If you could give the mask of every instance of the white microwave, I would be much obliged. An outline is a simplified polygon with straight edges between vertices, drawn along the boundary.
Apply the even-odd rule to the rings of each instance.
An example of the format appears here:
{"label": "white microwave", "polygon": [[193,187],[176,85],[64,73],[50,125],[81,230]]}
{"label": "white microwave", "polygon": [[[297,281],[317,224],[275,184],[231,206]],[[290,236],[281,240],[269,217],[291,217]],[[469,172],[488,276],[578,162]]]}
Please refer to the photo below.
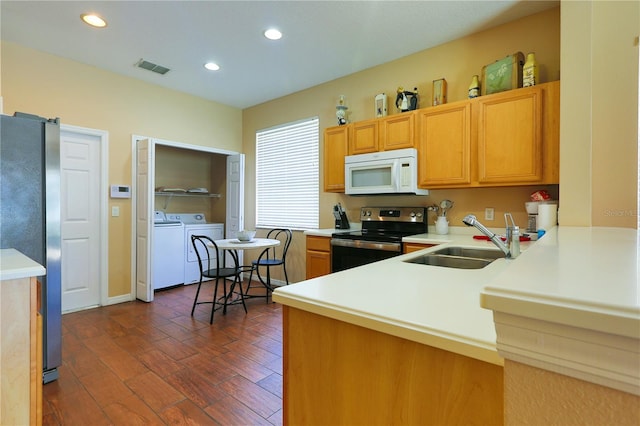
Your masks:
{"label": "white microwave", "polygon": [[345,193],[352,195],[399,194],[429,195],[429,190],[417,188],[417,150],[413,148],[403,149],[355,155],[345,157]]}

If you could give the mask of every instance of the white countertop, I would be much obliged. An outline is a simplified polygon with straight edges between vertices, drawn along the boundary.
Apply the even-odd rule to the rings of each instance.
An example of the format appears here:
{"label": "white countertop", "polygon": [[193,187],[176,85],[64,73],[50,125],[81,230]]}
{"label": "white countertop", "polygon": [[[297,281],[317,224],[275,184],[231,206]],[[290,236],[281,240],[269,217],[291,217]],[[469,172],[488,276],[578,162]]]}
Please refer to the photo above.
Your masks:
{"label": "white countertop", "polygon": [[519,315],[638,339],[640,335],[640,293],[638,277],[640,264],[639,259],[640,233],[634,229],[612,228],[561,227],[552,229],[529,252],[525,262],[513,263],[508,273],[496,277],[482,292],[481,304],[486,308]]}
{"label": "white countertop", "polygon": [[[272,298],[280,303],[333,318],[500,365],[504,362],[497,352],[495,344],[496,337],[491,311],[480,308],[479,295],[483,286],[491,282],[511,264],[520,260],[498,259],[483,269],[466,270],[407,263],[403,261],[440,248],[435,247],[305,281],[277,289]],[[405,238],[405,242],[432,243],[497,249],[491,242],[472,239],[480,232],[451,228],[453,232],[447,235],[423,234]],[[531,243],[521,243],[522,251],[526,250]]]}
{"label": "white countertop", "polygon": [[507,272],[496,277],[481,293],[481,306],[493,310],[498,339],[497,349],[504,358],[640,396],[640,328],[639,259],[640,233],[636,229],[562,227],[553,229],[531,248],[521,263],[514,262]]}
{"label": "white countertop", "polygon": [[[636,338],[640,338],[640,298],[638,286],[638,231],[631,229],[605,228],[554,228],[537,242],[521,243],[522,254],[514,260],[500,259],[480,270],[464,270],[406,263],[402,261],[443,247],[435,247],[279,288],[274,293],[274,300],[280,303],[500,365],[504,362],[496,349],[496,334],[492,309],[510,311],[518,315],[533,315],[545,320],[564,322],[568,324]],[[433,243],[494,248],[492,243],[472,239],[479,233],[472,228],[452,228],[449,235],[424,234],[405,238],[405,242]]]}
{"label": "white countertop", "polygon": [[0,249],[0,281],[17,279],[36,276],[43,276],[47,273],[44,267],[15,249]]}
{"label": "white countertop", "polygon": [[346,229],[341,229],[329,228],[319,229],[307,230],[303,233],[306,235],[310,235],[324,237],[331,237],[332,233],[357,231],[361,230],[361,223],[356,223],[350,222],[350,228]]}

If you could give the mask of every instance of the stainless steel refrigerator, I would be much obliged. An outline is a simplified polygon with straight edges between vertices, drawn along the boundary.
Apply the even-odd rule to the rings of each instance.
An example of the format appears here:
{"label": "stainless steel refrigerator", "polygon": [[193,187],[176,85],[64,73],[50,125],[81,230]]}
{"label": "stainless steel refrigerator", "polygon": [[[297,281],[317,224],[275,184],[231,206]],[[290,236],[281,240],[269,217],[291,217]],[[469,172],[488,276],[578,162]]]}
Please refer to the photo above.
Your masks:
{"label": "stainless steel refrigerator", "polygon": [[14,248],[46,267],[46,276],[42,277],[41,312],[43,316],[43,382],[48,383],[58,378],[58,368],[61,364],[61,275],[60,134],[59,119],[46,119],[29,114],[17,113],[13,116],[0,115],[0,248]]}

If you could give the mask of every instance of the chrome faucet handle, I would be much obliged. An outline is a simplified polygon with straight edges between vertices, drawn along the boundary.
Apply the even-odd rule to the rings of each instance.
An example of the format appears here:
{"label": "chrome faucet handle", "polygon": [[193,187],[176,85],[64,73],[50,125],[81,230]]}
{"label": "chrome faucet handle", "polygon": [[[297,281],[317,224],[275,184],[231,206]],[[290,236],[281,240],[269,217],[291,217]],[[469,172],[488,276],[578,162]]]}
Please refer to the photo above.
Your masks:
{"label": "chrome faucet handle", "polygon": [[[506,227],[507,229],[511,227],[512,228],[516,226],[512,216],[511,213],[505,213],[504,216],[506,224]],[[510,227],[509,220],[511,221],[511,225]]]}
{"label": "chrome faucet handle", "polygon": [[476,228],[486,236],[489,237],[490,241],[493,243],[505,253],[506,259],[511,257],[509,248],[500,240],[500,237],[488,229],[477,220],[476,216],[472,214],[468,214],[462,220],[464,224],[468,226],[472,226]]}

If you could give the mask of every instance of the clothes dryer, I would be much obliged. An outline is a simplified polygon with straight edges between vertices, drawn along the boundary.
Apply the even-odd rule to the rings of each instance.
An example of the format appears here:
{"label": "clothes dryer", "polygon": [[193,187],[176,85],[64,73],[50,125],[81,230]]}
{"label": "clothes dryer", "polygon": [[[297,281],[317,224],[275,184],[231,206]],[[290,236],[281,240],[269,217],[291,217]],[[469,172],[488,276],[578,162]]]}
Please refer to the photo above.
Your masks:
{"label": "clothes dryer", "polygon": [[[172,213],[167,215],[168,219],[182,222],[184,225],[184,240],[185,244],[184,263],[184,283],[185,285],[199,282],[200,276],[200,271],[197,257],[191,239],[191,235],[204,235],[214,240],[219,240],[224,238],[224,223],[208,223],[204,213]],[[212,258],[212,262],[215,262],[215,258]],[[201,253],[203,258],[206,256]]]}

